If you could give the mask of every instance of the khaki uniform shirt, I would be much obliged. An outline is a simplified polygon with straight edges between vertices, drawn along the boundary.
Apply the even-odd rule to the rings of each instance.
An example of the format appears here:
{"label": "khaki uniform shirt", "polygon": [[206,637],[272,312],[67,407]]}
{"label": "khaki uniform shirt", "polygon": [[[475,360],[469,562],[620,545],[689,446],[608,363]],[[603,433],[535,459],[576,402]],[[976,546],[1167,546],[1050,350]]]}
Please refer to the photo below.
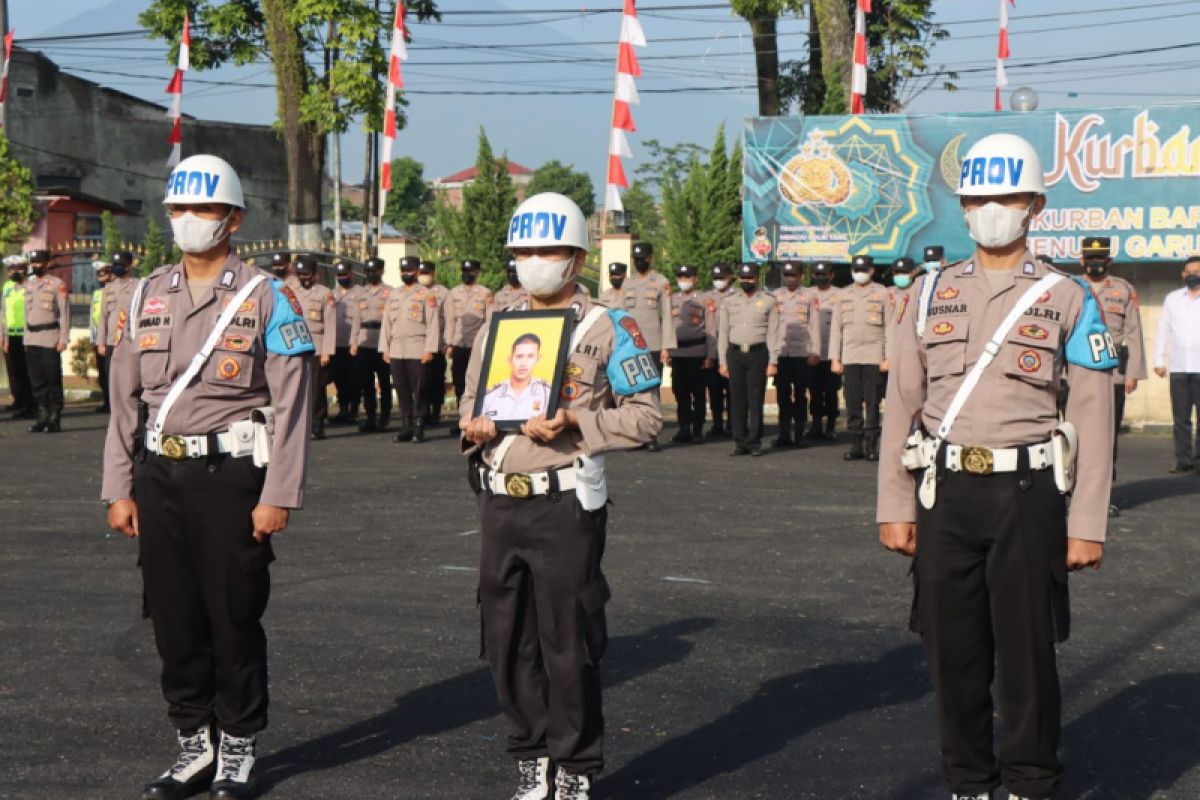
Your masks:
{"label": "khaki uniform shirt", "polygon": [[603,304],[611,308],[619,308],[624,306],[624,296],[623,287],[611,287],[601,292],[598,299]]}
{"label": "khaki uniform shirt", "polygon": [[115,278],[105,286],[103,291],[101,315],[97,325],[97,342],[113,348],[118,343],[127,324],[130,305],[139,280],[127,275]]}
{"label": "khaki uniform shirt", "polygon": [[299,283],[293,290],[304,311],[304,316],[314,343],[317,356],[332,356],[336,349],[337,323],[336,325],[337,302],[331,290],[322,284],[314,283],[311,288],[305,289]]}
{"label": "khaki uniform shirt", "polygon": [[427,353],[436,355],[440,341],[440,306],[433,290],[414,284],[410,286],[405,285],[392,290],[384,316],[379,341],[380,352],[390,359],[420,359]]}
{"label": "khaki uniform shirt", "polygon": [[354,287],[344,288],[339,285],[332,290],[336,305],[336,347],[341,348],[348,348],[352,341],[351,333],[354,325],[353,321],[358,312],[357,302]]}
{"label": "khaki uniform shirt", "polygon": [[832,328],[832,319],[834,310],[840,290],[831,286],[828,290],[823,290],[816,288],[811,289],[817,300],[819,307],[821,345],[819,354],[822,361],[830,361],[830,347]]}
{"label": "khaki uniform shirt", "polygon": [[780,322],[779,329],[781,337],[780,356],[788,358],[806,358],[810,356],[819,356],[821,351],[821,322],[820,305],[815,292],[807,288],[801,287],[792,292],[784,287],[775,291],[774,295],[779,305]]}
{"label": "khaki uniform shirt", "polygon": [[428,292],[432,293],[437,300],[439,316],[438,325],[438,332],[439,338],[436,352],[439,353],[443,352],[447,344],[448,331],[446,327],[446,307],[449,294],[449,289],[439,284],[435,283],[429,287],[422,287]]}
{"label": "khaki uniform shirt", "polygon": [[[290,303],[291,334],[309,339],[299,303],[289,289],[276,290],[273,277],[257,286],[240,308],[200,372],[179,397],[163,429],[163,434],[198,435],[227,431],[232,423],[247,419],[252,410],[270,404],[274,409],[273,444],[260,503],[286,508],[302,508],[312,413],[309,346],[295,356],[268,351],[266,343],[278,300]],[[221,313],[243,285],[257,274],[270,274],[250,266],[231,254],[204,300],[194,307],[181,264],[159,268],[148,279],[133,319],[111,356],[109,369],[112,412],[104,451],[103,498],[123,499],[133,497],[134,439],[137,432],[139,398],[148,405],[148,420],[153,423],[168,392],[210,336]]]}
{"label": "khaki uniform shirt", "polygon": [[512,287],[506,283],[494,293],[494,304],[497,309],[502,310],[518,303],[527,301],[529,296],[527,292],[522,288],[518,287]]}
{"label": "khaki uniform shirt", "polygon": [[460,284],[449,291],[448,298],[443,310],[446,317],[445,324],[447,346],[467,348],[471,347],[487,315],[487,309],[493,302],[492,292],[485,287],[477,283],[473,285]]}
{"label": "khaki uniform shirt", "polygon": [[720,306],[718,314],[718,353],[720,366],[727,367],[727,353],[731,346],[766,344],[768,348],[770,366],[777,364],[780,348],[779,319],[778,303],[771,293],[761,288],[749,295],[740,289],[726,297]]}
{"label": "khaki uniform shirt", "polygon": [[62,280],[52,274],[39,277],[29,276],[25,282],[25,322],[24,345],[52,348],[69,343],[70,314],[68,288]]}
{"label": "khaki uniform shirt", "polygon": [[671,288],[667,278],[651,269],[643,275],[634,270],[628,274],[622,288],[622,303],[611,307],[622,307],[634,317],[646,340],[648,348],[655,353],[676,348],[675,328],[671,314],[670,302]]}
{"label": "khaki uniform shirt", "polygon": [[[572,410],[578,418],[580,428],[566,431],[548,443],[535,442],[524,435],[512,434],[518,436],[499,467],[501,472],[531,472],[562,468],[571,465],[579,453],[590,456],[611,451],[638,447],[658,434],[663,424],[657,389],[649,389],[630,395],[620,395],[613,391],[607,376],[608,363],[613,354],[615,336],[612,321],[606,316],[595,322],[570,354],[558,407]],[[468,367],[465,392],[459,408],[473,410],[487,342],[488,327],[484,326],[477,337]],[[581,288],[577,288],[573,304],[578,324],[597,303]],[[489,464],[492,453],[501,440],[497,438],[484,447],[484,461]],[[464,452],[473,452],[477,448],[463,439]],[[460,424],[465,427],[469,417]]]}
{"label": "khaki uniform shirt", "polygon": [[1114,343],[1119,347],[1124,346],[1128,351],[1128,360],[1123,371],[1119,368],[1113,371],[1114,382],[1123,384],[1126,379],[1145,380],[1148,375],[1138,297],[1135,288],[1125,279],[1109,275],[1099,282],[1094,282],[1085,277],[1091,290],[1098,300]]}
{"label": "khaki uniform shirt", "polygon": [[840,290],[832,313],[829,353],[831,360],[839,360],[844,364],[872,364],[879,365],[888,358],[886,329],[893,316],[886,289],[877,283],[870,283],[865,286],[851,285]]}
{"label": "khaki uniform shirt", "polygon": [[490,388],[485,394],[480,416],[487,416],[497,420],[527,419],[546,413],[549,403],[551,386],[543,380],[534,378],[522,393],[517,393],[513,391],[510,381],[506,380]]}
{"label": "khaki uniform shirt", "polygon": [[678,292],[671,295],[670,300],[672,317],[674,321],[677,347],[670,350],[671,357],[683,357],[717,359],[717,307],[715,301],[701,293],[692,290],[687,292]]}
{"label": "khaki uniform shirt", "polygon": [[[948,443],[1001,449],[1047,442],[1057,424],[1060,387],[1064,379],[1071,384],[1064,416],[1078,431],[1077,481],[1068,517],[1069,537],[1104,541],[1112,475],[1113,395],[1109,371],[1082,368],[1066,362],[1062,351],[1081,314],[1085,295],[1079,284],[1065,278],[1035,303],[1007,335],[995,361],[988,366],[949,433]],[[915,324],[918,289],[929,276],[920,276],[907,304],[902,297],[894,322],[898,330],[887,395],[880,457],[877,518],[881,522],[914,522],[916,518],[916,484],[900,461],[913,418],[918,418],[928,432],[936,432],[954,395],[1002,321],[1028,287],[1050,271],[1029,253],[1006,285],[993,293],[980,267],[969,260],[943,269],[931,302],[923,339],[918,339]]]}
{"label": "khaki uniform shirt", "polygon": [[372,349],[378,349],[383,318],[391,293],[396,290],[383,283],[375,285],[368,284],[355,287],[351,290],[357,310],[351,320],[351,341],[353,346]]}

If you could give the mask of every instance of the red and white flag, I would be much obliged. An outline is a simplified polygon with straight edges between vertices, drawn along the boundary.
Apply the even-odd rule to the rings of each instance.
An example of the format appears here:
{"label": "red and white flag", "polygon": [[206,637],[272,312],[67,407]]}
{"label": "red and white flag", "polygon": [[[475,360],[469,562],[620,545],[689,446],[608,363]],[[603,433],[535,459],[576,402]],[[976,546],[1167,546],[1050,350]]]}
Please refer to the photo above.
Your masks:
{"label": "red and white flag", "polygon": [[0,128],[4,127],[4,118],[3,109],[7,99],[8,82],[9,70],[15,30],[11,30],[4,36],[4,57],[2,74],[0,74]]}
{"label": "red and white flag", "polygon": [[606,211],[623,211],[619,188],[628,188],[629,184],[621,159],[633,157],[625,133],[637,131],[630,106],[641,104],[634,79],[641,75],[641,69],[633,47],[646,47],[645,35],[636,14],[636,0],[625,0],[619,41],[617,70],[609,145],[605,203]]}
{"label": "red and white flag", "polygon": [[405,16],[405,5],[403,0],[397,0],[391,43],[386,95],[382,152],[380,162],[380,192],[378,212],[381,218],[386,207],[387,194],[391,187],[391,156],[396,135],[396,93],[404,88],[400,63],[407,59]]}
{"label": "red and white flag", "polygon": [[172,120],[172,127],[169,139],[171,146],[171,152],[166,164],[171,167],[177,166],[181,159],[182,128],[181,115],[181,104],[184,72],[190,70],[190,27],[188,17],[185,12],[183,31],[179,47],[177,67],[173,77],[165,91],[171,96],[167,117]]}
{"label": "red and white flag", "polygon": [[996,69],[996,81],[994,110],[998,112],[1003,110],[1001,94],[1004,87],[1008,85],[1004,62],[1009,58],[1010,54],[1008,31],[1008,4],[1015,6],[1015,0],[999,0],[1000,9],[999,14],[999,39]]}
{"label": "red and white flag", "polygon": [[851,114],[865,114],[865,103],[864,99],[867,88],[867,45],[865,31],[865,15],[871,12],[871,0],[857,0],[855,15],[854,54],[853,59],[851,93],[852,97]]}

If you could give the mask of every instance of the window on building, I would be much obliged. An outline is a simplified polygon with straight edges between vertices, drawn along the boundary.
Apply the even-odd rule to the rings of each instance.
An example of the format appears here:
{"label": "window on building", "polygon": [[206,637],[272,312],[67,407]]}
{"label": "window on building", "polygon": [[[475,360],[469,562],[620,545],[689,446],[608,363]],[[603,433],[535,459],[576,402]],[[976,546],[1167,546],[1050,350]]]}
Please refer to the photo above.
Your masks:
{"label": "window on building", "polygon": [[34,89],[30,87],[23,87],[17,87],[16,92],[17,96],[23,98],[28,98],[33,97],[35,93]]}
{"label": "window on building", "polygon": [[144,201],[140,199],[127,198],[123,202],[126,209],[132,213],[137,214],[142,213],[144,206]]}
{"label": "window on building", "polygon": [[79,240],[93,240],[103,238],[103,229],[102,220],[100,215],[87,214],[77,214],[75,219],[74,232],[74,239]]}
{"label": "window on building", "polygon": [[77,190],[81,190],[81,178],[76,176],[59,175],[51,174],[38,174],[36,182],[38,188],[63,188]]}

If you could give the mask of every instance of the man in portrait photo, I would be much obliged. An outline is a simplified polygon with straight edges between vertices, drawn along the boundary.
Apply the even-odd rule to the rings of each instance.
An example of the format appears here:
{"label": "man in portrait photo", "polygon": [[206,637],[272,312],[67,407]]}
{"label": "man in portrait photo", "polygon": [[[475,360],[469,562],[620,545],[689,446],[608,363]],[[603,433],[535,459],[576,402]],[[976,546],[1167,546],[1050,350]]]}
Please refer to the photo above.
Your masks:
{"label": "man in portrait photo", "polygon": [[500,420],[524,420],[546,413],[550,397],[551,387],[547,382],[533,376],[533,372],[541,357],[541,340],[536,334],[526,333],[516,337],[508,361],[510,370],[508,379],[490,387],[483,399],[481,415]]}

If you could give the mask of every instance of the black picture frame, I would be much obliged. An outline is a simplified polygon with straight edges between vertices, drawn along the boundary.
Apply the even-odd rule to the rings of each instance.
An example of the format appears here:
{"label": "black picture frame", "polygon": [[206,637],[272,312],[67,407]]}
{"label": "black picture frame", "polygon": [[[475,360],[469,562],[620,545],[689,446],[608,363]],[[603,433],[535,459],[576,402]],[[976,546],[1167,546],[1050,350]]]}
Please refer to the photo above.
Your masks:
{"label": "black picture frame", "polygon": [[[576,315],[572,309],[552,310],[497,311],[491,318],[472,411],[472,417],[486,416],[492,419],[498,430],[518,430],[528,419],[543,415],[550,419],[557,413]],[[505,391],[492,395],[511,379],[512,365],[511,357],[515,358],[518,340],[531,334],[538,339],[537,360],[531,369],[530,384],[517,398]],[[552,369],[542,366],[548,354],[553,356]],[[503,367],[496,364],[497,356],[508,363]],[[558,340],[549,342],[543,340],[551,337]],[[502,380],[496,380],[502,374],[508,376]],[[548,374],[552,378],[548,381],[543,377]],[[549,384],[543,388],[538,384]]]}

